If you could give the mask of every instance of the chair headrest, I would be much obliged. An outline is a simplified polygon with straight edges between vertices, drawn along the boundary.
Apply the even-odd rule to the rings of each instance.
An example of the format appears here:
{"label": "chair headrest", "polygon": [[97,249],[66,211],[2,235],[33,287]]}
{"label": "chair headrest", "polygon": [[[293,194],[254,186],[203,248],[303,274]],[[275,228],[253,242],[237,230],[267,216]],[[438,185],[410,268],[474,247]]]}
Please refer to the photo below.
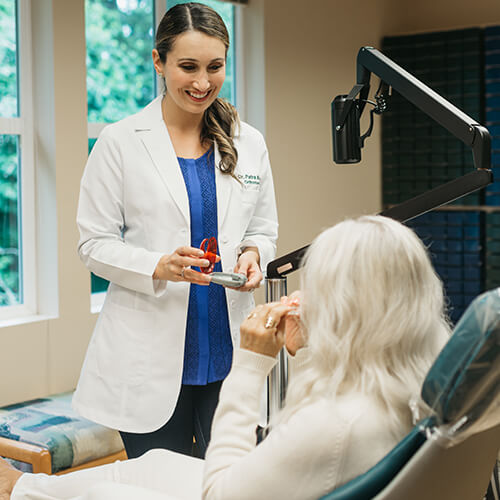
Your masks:
{"label": "chair headrest", "polygon": [[461,425],[461,432],[472,426],[480,427],[479,430],[498,424],[500,420],[500,288],[479,295],[469,306],[457,324],[452,335],[427,374],[421,390],[422,399],[434,410],[438,424]]}

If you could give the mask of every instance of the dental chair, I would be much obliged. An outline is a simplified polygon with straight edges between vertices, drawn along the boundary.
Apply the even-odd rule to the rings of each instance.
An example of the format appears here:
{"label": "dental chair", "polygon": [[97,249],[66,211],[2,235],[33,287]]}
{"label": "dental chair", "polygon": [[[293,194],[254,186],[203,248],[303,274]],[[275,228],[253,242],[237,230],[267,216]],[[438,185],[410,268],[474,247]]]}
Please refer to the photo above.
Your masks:
{"label": "dental chair", "polygon": [[[452,335],[429,371],[423,383],[420,396],[431,410],[432,415],[419,422],[407,436],[387,455],[368,471],[324,496],[320,500],[480,500],[485,496],[500,447],[500,288],[479,295],[468,308],[456,326]],[[498,482],[491,481],[493,491],[498,488]]]}

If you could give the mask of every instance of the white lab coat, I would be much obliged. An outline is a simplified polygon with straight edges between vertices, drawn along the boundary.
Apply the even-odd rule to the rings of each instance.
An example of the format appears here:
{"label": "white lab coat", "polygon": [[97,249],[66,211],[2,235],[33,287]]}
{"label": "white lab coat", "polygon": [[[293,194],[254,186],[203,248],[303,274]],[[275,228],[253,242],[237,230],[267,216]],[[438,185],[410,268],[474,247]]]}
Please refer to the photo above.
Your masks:
{"label": "white lab coat", "polygon": [[[80,232],[79,253],[88,270],[112,282],[89,345],[73,401],[74,409],[84,417],[112,428],[135,433],[151,432],[166,424],[174,411],[181,384],[189,291],[190,283],[153,280],[152,275],[161,256],[191,242],[188,196],[182,174],[161,113],[161,98],[157,98],[141,111],[104,129],[90,154],[81,183],[77,220]],[[234,140],[239,155],[235,172],[240,182],[216,169],[219,249],[223,271],[231,272],[242,247],[255,245],[259,248],[262,270],[274,258],[277,238],[277,217],[273,183],[266,145],[261,133],[243,122]],[[254,304],[251,293],[225,289],[233,344],[239,345],[239,326]],[[219,165],[220,155],[215,147],[215,165]]]}

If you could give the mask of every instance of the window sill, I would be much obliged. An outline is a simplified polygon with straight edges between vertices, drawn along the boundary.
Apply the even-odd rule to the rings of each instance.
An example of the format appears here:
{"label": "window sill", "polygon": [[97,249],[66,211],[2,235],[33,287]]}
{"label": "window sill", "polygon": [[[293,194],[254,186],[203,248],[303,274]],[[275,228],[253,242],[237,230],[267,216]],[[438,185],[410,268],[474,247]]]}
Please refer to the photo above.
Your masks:
{"label": "window sill", "polygon": [[49,315],[31,314],[33,315],[18,316],[4,319],[0,319],[0,329],[5,328],[31,323],[37,322],[41,322],[50,320],[58,318],[57,316]]}

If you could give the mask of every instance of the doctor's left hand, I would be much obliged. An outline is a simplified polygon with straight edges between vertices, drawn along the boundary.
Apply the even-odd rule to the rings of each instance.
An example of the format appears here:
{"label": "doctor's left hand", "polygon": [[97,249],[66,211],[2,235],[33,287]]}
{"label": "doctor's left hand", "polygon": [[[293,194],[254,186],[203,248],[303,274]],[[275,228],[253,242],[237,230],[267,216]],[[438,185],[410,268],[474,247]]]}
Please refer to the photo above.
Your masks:
{"label": "doctor's left hand", "polygon": [[260,267],[260,255],[257,247],[246,247],[238,259],[236,266],[234,268],[234,272],[244,274],[247,278],[245,285],[234,289],[243,292],[252,290],[259,287],[263,277]]}
{"label": "doctor's left hand", "polygon": [[203,258],[204,252],[198,248],[187,246],[177,248],[172,254],[163,255],[160,259],[153,274],[153,279],[165,280],[177,282],[184,281],[200,285],[209,285],[211,281],[210,275],[202,273],[190,268],[190,266],[203,267],[207,267],[211,264],[208,260]]}

